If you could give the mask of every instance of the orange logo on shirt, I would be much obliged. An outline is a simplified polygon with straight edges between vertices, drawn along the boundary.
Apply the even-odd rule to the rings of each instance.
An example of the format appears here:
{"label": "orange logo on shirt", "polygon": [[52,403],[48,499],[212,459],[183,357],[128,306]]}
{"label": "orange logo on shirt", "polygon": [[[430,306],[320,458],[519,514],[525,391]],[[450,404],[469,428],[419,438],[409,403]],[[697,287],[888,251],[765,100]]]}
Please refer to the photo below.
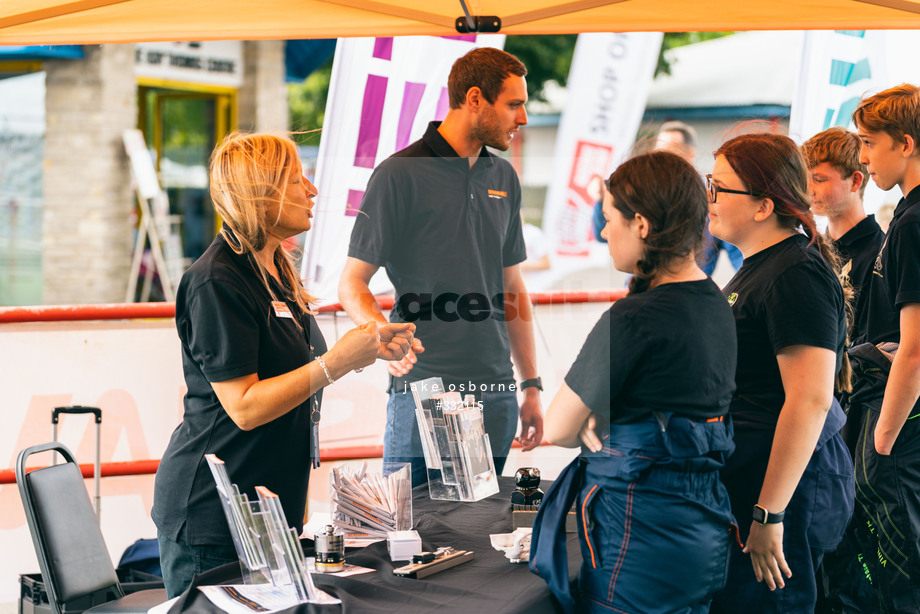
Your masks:
{"label": "orange logo on shirt", "polygon": [[498,190],[488,189],[488,194],[490,198],[507,198],[507,192]]}

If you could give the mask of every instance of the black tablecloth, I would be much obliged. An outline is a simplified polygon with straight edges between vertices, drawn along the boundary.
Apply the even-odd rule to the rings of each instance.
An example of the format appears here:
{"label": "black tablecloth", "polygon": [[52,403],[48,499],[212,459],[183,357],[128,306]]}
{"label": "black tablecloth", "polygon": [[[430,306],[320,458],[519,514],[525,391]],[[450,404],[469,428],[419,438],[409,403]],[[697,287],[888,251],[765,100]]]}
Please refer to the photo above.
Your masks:
{"label": "black tablecloth", "polygon": [[[315,586],[342,600],[341,606],[319,606],[307,603],[284,611],[288,614],[306,614],[314,612],[392,613],[407,614],[441,611],[445,614],[541,613],[561,611],[542,579],[530,573],[526,563],[513,564],[491,546],[489,534],[512,532],[510,495],[514,487],[512,477],[500,477],[500,494],[473,503],[430,500],[426,485],[413,491],[414,527],[421,535],[425,551],[444,546],[475,552],[472,560],[422,579],[411,579],[394,576],[391,569],[407,564],[390,562],[385,541],[358,550],[346,549],[346,562],[378,571],[343,578],[329,575],[313,574]],[[199,585],[240,583],[238,565],[228,565],[198,576],[190,589],[183,594],[168,613],[218,614],[222,612],[194,587]],[[575,534],[569,534],[569,574],[576,578],[581,561]],[[305,553],[312,557],[312,542],[305,541]]]}

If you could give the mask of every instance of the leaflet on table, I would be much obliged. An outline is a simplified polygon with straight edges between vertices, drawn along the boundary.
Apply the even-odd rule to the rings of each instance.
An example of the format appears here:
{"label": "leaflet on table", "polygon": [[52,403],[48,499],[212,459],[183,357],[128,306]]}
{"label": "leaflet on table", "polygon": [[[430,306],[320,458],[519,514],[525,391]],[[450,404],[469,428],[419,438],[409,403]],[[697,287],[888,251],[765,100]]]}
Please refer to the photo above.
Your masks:
{"label": "leaflet on table", "polygon": [[[209,600],[222,610],[231,613],[242,613],[257,612],[261,614],[265,614],[290,608],[301,602],[291,585],[284,587],[276,587],[269,584],[252,585],[200,586],[198,588],[207,596]],[[311,603],[328,604],[341,604],[341,600],[336,598],[321,590],[317,590],[317,599]]]}
{"label": "leaflet on table", "polygon": [[[355,565],[346,562],[342,571],[332,572],[323,572],[323,575],[330,576],[345,577],[375,572],[376,570],[369,568]],[[308,571],[315,572],[315,557],[306,557],[305,562]]]}

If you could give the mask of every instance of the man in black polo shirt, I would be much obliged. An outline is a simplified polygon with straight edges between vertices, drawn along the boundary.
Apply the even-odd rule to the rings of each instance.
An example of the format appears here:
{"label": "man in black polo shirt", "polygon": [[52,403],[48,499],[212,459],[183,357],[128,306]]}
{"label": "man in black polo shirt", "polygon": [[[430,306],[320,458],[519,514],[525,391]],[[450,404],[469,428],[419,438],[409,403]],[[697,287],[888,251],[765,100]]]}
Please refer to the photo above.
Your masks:
{"label": "man in black polo shirt", "polygon": [[868,279],[882,243],[884,234],[874,216],[865,214],[863,197],[868,180],[868,173],[864,164],[860,163],[860,141],[857,135],[841,127],[832,127],[813,136],[802,145],[802,151],[809,168],[809,189],[812,199],[812,210],[814,214],[827,217],[827,233],[841,258],[841,274],[846,276],[854,292],[854,317],[851,325],[850,340],[855,341],[865,335],[865,319]]}
{"label": "man in black polo shirt", "polygon": [[[382,162],[372,174],[352,233],[347,262],[339,284],[339,299],[352,320],[387,322],[367,285],[372,276],[383,265],[396,290],[396,302],[389,318],[394,322],[414,322],[417,327],[412,350],[402,362],[389,362],[390,388],[384,444],[384,462],[412,462],[414,485],[428,480],[416,420],[410,382],[441,376],[446,388],[475,396],[482,404],[497,471],[501,472],[520,420],[524,451],[538,446],[542,438],[542,417],[530,301],[518,265],[526,259],[520,216],[521,186],[512,165],[485,149],[507,150],[516,131],[526,123],[526,69],[516,57],[494,48],[478,48],[454,62],[448,81],[450,108],[443,122],[431,122],[423,138]],[[523,399],[519,409],[511,357],[522,381]]]}

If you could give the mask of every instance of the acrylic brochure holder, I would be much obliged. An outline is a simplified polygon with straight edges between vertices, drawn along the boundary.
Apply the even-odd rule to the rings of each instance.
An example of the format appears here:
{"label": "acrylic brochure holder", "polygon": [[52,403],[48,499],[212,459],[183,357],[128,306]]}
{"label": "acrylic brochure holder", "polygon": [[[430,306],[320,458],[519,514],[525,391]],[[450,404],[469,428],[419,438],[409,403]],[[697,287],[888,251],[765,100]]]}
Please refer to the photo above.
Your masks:
{"label": "acrylic brochure holder", "polygon": [[223,461],[212,454],[206,454],[206,459],[212,472],[240,561],[244,585],[269,584],[292,592],[299,603],[330,603],[330,597],[315,587],[306,566],[297,531],[287,525],[279,498],[269,490],[260,486],[256,488],[258,501],[249,501],[247,494],[241,494],[236,484],[231,483]]}
{"label": "acrylic brochure holder", "polygon": [[498,482],[488,435],[484,430],[482,407],[474,401],[472,394],[462,398],[459,392],[445,390],[441,378],[437,377],[411,383],[411,388],[415,404],[418,426],[427,468],[429,492],[431,499],[467,501],[478,501],[499,491]]}

